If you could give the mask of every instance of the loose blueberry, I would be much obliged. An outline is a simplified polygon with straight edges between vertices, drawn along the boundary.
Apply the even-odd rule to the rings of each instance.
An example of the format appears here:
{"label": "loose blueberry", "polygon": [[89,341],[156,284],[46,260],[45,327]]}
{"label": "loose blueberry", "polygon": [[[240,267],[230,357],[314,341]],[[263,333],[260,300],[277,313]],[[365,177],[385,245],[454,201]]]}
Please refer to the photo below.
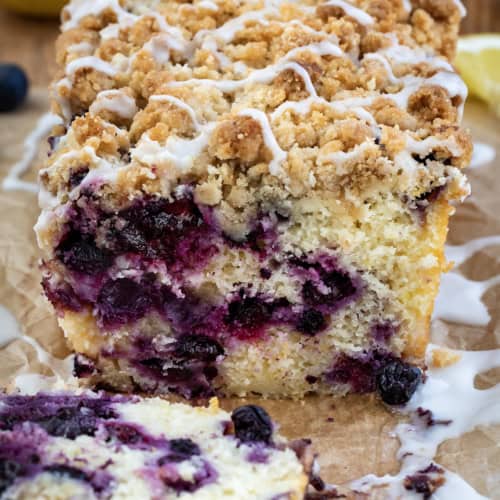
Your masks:
{"label": "loose blueberry", "polygon": [[315,335],[326,327],[326,321],[322,313],[314,309],[306,309],[302,314],[299,319],[297,326],[298,331],[307,335],[313,336]]}
{"label": "loose blueberry", "polygon": [[422,375],[420,369],[416,367],[403,362],[399,360],[394,360],[383,367],[377,375],[377,389],[383,401],[390,405],[401,405],[407,403],[415,392],[422,379]]}
{"label": "loose blueberry", "polygon": [[19,66],[12,64],[0,64],[0,112],[12,111],[19,107],[24,101],[27,95],[29,86],[27,77],[24,71]]}
{"label": "loose blueberry", "polygon": [[207,362],[211,362],[215,361],[217,357],[224,354],[224,349],[216,340],[204,335],[188,335],[180,338],[175,345],[175,353],[177,357],[189,359],[194,359]]}
{"label": "loose blueberry", "polygon": [[272,436],[272,432],[273,428],[271,419],[267,412],[262,407],[254,405],[245,405],[234,410],[231,416],[234,425],[236,437],[243,442],[261,442],[269,444]]}

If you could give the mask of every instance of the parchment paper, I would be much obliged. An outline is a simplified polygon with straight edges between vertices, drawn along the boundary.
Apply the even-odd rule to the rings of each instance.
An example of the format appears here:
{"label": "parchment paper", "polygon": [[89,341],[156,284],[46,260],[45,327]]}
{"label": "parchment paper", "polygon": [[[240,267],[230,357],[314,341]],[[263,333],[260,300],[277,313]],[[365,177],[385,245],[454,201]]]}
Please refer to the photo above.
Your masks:
{"label": "parchment paper", "polygon": [[[289,438],[310,437],[320,456],[322,474],[327,481],[340,484],[370,473],[380,474],[396,473],[399,469],[395,456],[399,441],[390,435],[398,419],[370,396],[350,396],[341,400],[310,398],[303,402],[281,401],[259,401],[281,425],[281,432]],[[35,338],[49,353],[62,358],[69,354],[51,311],[41,294],[37,247],[32,229],[39,211],[35,195],[23,191],[7,192],[0,190],[0,303],[16,316],[24,333]],[[460,244],[477,237],[500,234],[500,138],[497,133],[500,123],[482,104],[471,102],[466,106],[465,123],[472,131],[474,139],[497,147],[497,161],[469,171],[474,194],[457,212],[452,221],[449,243]],[[483,495],[500,500],[500,426],[478,430],[443,444],[435,461],[462,476]],[[17,113],[0,115],[0,180],[21,156],[23,140],[41,114],[48,108],[46,90],[34,89],[27,104]],[[434,340],[449,347],[465,349],[488,349],[500,346],[500,286],[490,290],[484,298],[492,316],[491,324],[486,328],[438,323]],[[34,349],[24,342],[17,340],[0,350],[0,387],[4,387],[19,374],[33,371],[50,374],[50,370],[38,362]],[[500,273],[500,247],[486,249],[461,266],[467,278],[482,280]],[[478,382],[485,388],[500,381],[500,373],[490,372]],[[222,401],[223,407],[232,408],[243,401]],[[25,178],[35,180],[34,167]]]}

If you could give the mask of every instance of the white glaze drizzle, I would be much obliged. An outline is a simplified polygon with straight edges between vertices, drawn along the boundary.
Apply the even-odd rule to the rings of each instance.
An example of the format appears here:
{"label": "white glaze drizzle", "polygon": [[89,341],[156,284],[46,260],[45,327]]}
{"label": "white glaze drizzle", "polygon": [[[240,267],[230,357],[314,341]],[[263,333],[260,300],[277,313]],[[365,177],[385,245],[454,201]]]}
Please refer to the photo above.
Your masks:
{"label": "white glaze drizzle", "polygon": [[273,155],[273,159],[269,164],[269,172],[271,175],[278,176],[283,173],[281,165],[287,158],[287,154],[279,145],[273,133],[268,119],[265,113],[259,110],[253,109],[249,109],[238,112],[239,116],[247,116],[259,122],[263,136],[264,143]]}
{"label": "white glaze drizzle", "polygon": [[[491,319],[487,308],[481,299],[485,292],[494,286],[500,284],[500,276],[496,276],[484,281],[476,281],[470,280],[456,272],[451,272],[442,276],[440,288],[436,302],[433,317],[439,319],[466,324],[481,326],[487,325]],[[500,236],[492,236],[473,240],[463,245],[446,247],[446,258],[459,266],[477,252],[487,247],[500,245]]]}
{"label": "white glaze drizzle", "polygon": [[94,115],[98,115],[101,111],[108,111],[126,119],[132,119],[136,114],[138,109],[134,98],[118,90],[106,90],[100,92],[90,107],[89,112]]}
{"label": "white glaze drizzle", "polygon": [[478,168],[491,163],[495,159],[496,155],[496,150],[491,146],[485,143],[479,142],[474,142],[473,152],[469,168]]}
{"label": "white glaze drizzle", "polygon": [[42,116],[38,121],[36,126],[30,134],[26,137],[23,148],[23,158],[13,166],[3,181],[3,189],[8,190],[20,190],[34,193],[38,193],[38,187],[36,183],[29,182],[19,179],[30,167],[36,158],[39,150],[40,142],[47,138],[53,127],[62,123],[62,119],[56,115],[49,113]]}
{"label": "white glaze drizzle", "polygon": [[98,57],[94,56],[86,56],[79,58],[72,61],[66,66],[66,73],[71,81],[72,81],[77,71],[83,68],[90,68],[107,75],[112,77],[116,75],[118,71],[114,66]]}
{"label": "white glaze drizzle", "polygon": [[62,26],[62,30],[66,31],[70,29],[77,28],[81,20],[86,17],[92,15],[100,15],[104,10],[109,9],[116,13],[119,23],[123,25],[133,23],[137,17],[131,14],[121,7],[119,0],[96,0],[91,2],[87,0],[72,0],[64,9],[63,14],[69,16],[69,18]]}
{"label": "white glaze drizzle", "polygon": [[[52,389],[57,385],[60,387],[65,387],[69,384],[76,385],[75,380],[72,374],[73,360],[72,355],[63,360],[56,358],[49,353],[33,338],[22,333],[19,323],[12,313],[4,306],[0,304],[0,348],[4,348],[11,343],[17,340],[27,343],[34,349],[40,363],[51,369],[53,376],[49,377],[34,373],[25,373],[17,376],[14,380],[14,387],[22,392],[33,393],[40,389],[40,383],[43,383],[43,389]],[[30,385],[33,390],[29,390]]]}
{"label": "white glaze drizzle", "polygon": [[366,12],[343,0],[330,0],[323,5],[328,6],[336,6],[340,8],[344,11],[346,15],[354,19],[362,25],[367,26],[374,24],[374,20],[372,16],[368,15]]}

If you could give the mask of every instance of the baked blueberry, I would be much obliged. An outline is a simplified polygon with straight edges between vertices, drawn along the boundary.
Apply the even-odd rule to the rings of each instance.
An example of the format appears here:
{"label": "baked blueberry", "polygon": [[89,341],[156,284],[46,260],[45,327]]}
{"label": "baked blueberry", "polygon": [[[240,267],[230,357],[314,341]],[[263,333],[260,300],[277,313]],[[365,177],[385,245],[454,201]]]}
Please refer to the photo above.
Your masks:
{"label": "baked blueberry", "polygon": [[326,321],[322,313],[314,309],[306,309],[302,314],[299,319],[297,326],[298,331],[307,335],[313,336],[315,335],[326,327]]}
{"label": "baked blueberry", "polygon": [[379,372],[376,380],[377,390],[384,402],[390,405],[401,405],[405,404],[411,399],[422,379],[421,370],[417,367],[411,365],[399,360],[394,360],[385,365]]}
{"label": "baked blueberry", "polygon": [[271,439],[273,430],[271,418],[268,414],[262,407],[255,405],[248,405],[240,407],[233,411],[231,418],[233,422],[236,436],[240,441],[252,443],[257,442],[261,442],[269,444]]}

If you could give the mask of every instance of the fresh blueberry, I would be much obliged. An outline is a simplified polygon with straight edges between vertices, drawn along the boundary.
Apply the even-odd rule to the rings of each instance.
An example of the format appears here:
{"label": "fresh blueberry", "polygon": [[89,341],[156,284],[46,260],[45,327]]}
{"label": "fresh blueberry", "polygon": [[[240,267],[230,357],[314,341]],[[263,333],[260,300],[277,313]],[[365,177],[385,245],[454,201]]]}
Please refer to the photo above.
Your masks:
{"label": "fresh blueberry", "polygon": [[233,411],[231,418],[233,422],[235,430],[235,434],[238,439],[243,442],[261,442],[269,444],[272,436],[272,432],[273,428],[271,419],[267,412],[262,407],[254,405],[247,405],[240,407]]}
{"label": "fresh blueberry", "polygon": [[207,362],[211,362],[215,361],[217,357],[224,354],[224,349],[216,340],[204,335],[188,335],[180,338],[175,345],[175,353],[178,357],[190,359],[194,359]]}
{"label": "fresh blueberry", "polygon": [[12,64],[0,64],[0,112],[12,111],[19,107],[24,101],[28,92],[28,88],[29,86],[27,77],[24,71],[19,66]]}
{"label": "fresh blueberry", "polygon": [[326,327],[326,322],[324,317],[322,313],[314,309],[306,309],[302,314],[299,319],[297,326],[298,331],[307,335],[313,336],[322,330]]}
{"label": "fresh blueberry", "polygon": [[407,403],[415,392],[422,379],[422,375],[420,369],[416,367],[399,360],[394,360],[383,367],[379,372],[376,379],[377,389],[383,401],[390,405],[401,405]]}

